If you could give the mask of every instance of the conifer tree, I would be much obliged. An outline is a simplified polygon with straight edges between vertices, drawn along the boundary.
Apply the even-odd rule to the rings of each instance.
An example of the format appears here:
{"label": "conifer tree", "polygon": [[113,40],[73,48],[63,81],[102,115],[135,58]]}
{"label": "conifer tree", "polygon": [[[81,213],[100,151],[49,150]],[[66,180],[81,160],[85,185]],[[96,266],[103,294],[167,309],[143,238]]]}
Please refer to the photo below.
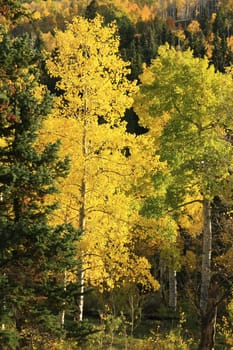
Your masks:
{"label": "conifer tree", "polygon": [[26,346],[40,345],[42,349],[45,341],[49,347],[49,340],[61,335],[60,313],[65,303],[66,298],[64,294],[63,277],[64,269],[72,269],[74,262],[73,242],[76,238],[76,234],[72,227],[63,225],[55,228],[48,225],[48,217],[55,207],[56,203],[46,206],[45,201],[47,195],[56,192],[55,181],[67,175],[69,166],[68,158],[61,161],[58,157],[59,141],[48,144],[42,149],[37,149],[35,144],[41,124],[51,108],[52,100],[45,86],[40,84],[40,63],[43,58],[39,52],[34,48],[28,36],[13,37],[10,30],[15,20],[20,17],[21,9],[19,2],[10,1],[1,4],[0,8],[5,10],[5,29],[2,29],[0,41],[0,188],[0,235],[1,245],[0,268],[1,275],[0,282],[0,322],[1,326],[0,337],[1,346],[12,349],[21,349]]}
{"label": "conifer tree", "polygon": [[230,14],[227,14],[221,7],[217,12],[215,20],[213,24],[213,33],[214,37],[213,44],[212,61],[216,69],[224,73],[226,67],[232,66],[233,58],[232,51],[228,45],[228,40],[230,36],[230,32],[232,31],[232,20]]}

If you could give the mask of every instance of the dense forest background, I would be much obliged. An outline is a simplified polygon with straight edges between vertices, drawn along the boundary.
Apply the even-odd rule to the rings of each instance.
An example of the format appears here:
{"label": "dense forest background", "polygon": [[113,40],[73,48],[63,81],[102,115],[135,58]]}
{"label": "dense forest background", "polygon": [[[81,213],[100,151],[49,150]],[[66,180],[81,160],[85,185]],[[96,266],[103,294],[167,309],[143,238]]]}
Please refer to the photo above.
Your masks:
{"label": "dense forest background", "polygon": [[202,349],[233,349],[233,264],[232,227],[233,101],[233,4],[231,0],[217,1],[203,1],[54,0],[40,1],[0,0],[0,230],[1,244],[0,267],[0,349],[142,349]]}

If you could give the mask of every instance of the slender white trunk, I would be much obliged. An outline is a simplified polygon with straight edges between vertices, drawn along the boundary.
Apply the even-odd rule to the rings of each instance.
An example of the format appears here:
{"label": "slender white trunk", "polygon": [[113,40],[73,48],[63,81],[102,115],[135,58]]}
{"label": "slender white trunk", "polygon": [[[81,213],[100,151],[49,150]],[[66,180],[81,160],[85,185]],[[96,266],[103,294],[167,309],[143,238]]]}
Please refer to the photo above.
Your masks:
{"label": "slender white trunk", "polygon": [[203,243],[202,258],[201,281],[200,305],[200,307],[202,314],[205,314],[207,309],[208,301],[208,295],[211,277],[211,265],[212,243],[212,236],[211,213],[211,205],[209,200],[204,199],[203,204]]}
{"label": "slender white trunk", "polygon": [[212,244],[212,236],[211,213],[211,202],[205,199],[203,202],[203,242],[202,263],[201,280],[200,311],[201,309],[201,335],[199,347],[200,350],[214,350],[215,341],[216,321],[217,313],[216,296],[214,290],[210,291],[211,273],[211,266]]}
{"label": "slender white trunk", "polygon": [[[88,153],[87,144],[87,134],[86,125],[87,105],[86,101],[85,99],[84,112],[84,120],[83,131],[82,148],[82,152],[84,159],[83,175],[81,187],[81,205],[79,215],[79,226],[81,230],[81,235],[85,234],[86,226],[86,194],[87,190],[86,185],[87,178],[86,180],[87,174],[86,161]],[[82,262],[82,260],[83,252],[81,257],[80,276],[79,274],[80,282],[80,289],[79,310],[79,321],[83,320],[84,301],[85,281],[85,273],[83,269]]]}
{"label": "slender white trunk", "polygon": [[79,309],[79,321],[82,321],[83,319],[84,303],[84,293],[85,289],[84,282],[85,275],[83,270],[82,269],[80,276],[80,281],[81,285],[80,290]]}
{"label": "slender white trunk", "polygon": [[[80,289],[79,308],[79,320],[82,321],[83,319],[84,300],[85,282],[85,273],[83,269],[82,259],[83,257],[83,253],[82,251],[81,257],[80,272],[79,276],[80,282]],[[82,204],[80,210],[80,227],[82,234],[82,236],[85,232],[85,214],[86,194],[86,188],[85,177],[82,182]]]}
{"label": "slender white trunk", "polygon": [[[64,328],[65,320],[65,309],[64,307],[61,313],[61,327]],[[65,269],[64,274],[64,291],[66,291],[67,277],[67,272]],[[65,308],[65,303],[63,305]]]}
{"label": "slender white trunk", "polygon": [[174,311],[176,311],[177,307],[177,284],[176,271],[172,270],[174,269],[169,269],[169,307]]}

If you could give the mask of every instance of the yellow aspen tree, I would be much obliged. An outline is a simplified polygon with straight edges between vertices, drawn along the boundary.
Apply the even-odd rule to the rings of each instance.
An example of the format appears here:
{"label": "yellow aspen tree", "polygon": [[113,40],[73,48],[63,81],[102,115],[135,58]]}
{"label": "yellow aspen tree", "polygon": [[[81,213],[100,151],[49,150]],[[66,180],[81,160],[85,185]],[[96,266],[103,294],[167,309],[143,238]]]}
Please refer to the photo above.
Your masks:
{"label": "yellow aspen tree", "polygon": [[[128,279],[159,287],[150,274],[150,263],[143,257],[138,257],[133,251],[133,233],[132,228],[136,213],[129,194],[134,168],[129,153],[132,145],[135,141],[135,136],[126,134],[123,116],[126,108],[130,108],[133,102],[133,95],[137,89],[136,82],[128,82],[127,75],[129,71],[128,64],[121,59],[118,52],[119,40],[115,24],[104,27],[102,17],[97,17],[92,21],[82,18],[75,18],[73,22],[69,24],[64,32],[56,31],[56,53],[47,60],[47,67],[51,75],[58,80],[56,86],[61,95],[56,100],[53,115],[45,126],[46,134],[50,133],[50,137],[61,137],[63,146],[63,152],[70,154],[71,158],[71,173],[67,180],[61,183],[60,210],[57,211],[57,216],[75,223],[82,233],[82,238],[78,248],[82,264],[82,268],[81,285],[84,281],[103,289],[111,289]],[[80,321],[82,318],[83,300],[80,302]]]}

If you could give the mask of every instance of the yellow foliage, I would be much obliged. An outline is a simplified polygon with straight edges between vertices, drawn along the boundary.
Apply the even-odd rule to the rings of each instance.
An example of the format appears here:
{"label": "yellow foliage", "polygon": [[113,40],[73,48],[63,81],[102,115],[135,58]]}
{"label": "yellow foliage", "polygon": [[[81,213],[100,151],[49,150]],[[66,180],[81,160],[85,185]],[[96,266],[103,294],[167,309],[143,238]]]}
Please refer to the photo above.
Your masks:
{"label": "yellow foliage", "polygon": [[8,144],[7,143],[5,138],[0,138],[0,147],[4,147]]}
{"label": "yellow foliage", "polygon": [[141,17],[143,21],[148,21],[152,19],[153,17],[152,13],[149,7],[147,6],[149,5],[144,5],[141,11]]}
{"label": "yellow foliage", "polygon": [[[54,141],[58,138],[62,140],[61,157],[69,154],[71,161],[71,167],[69,176],[58,184],[61,193],[55,197],[61,205],[51,218],[52,223],[71,223],[82,232],[81,240],[77,248],[77,254],[82,260],[86,282],[97,287],[101,290],[119,287],[125,280],[136,281],[149,287],[158,288],[158,284],[150,274],[150,265],[146,258],[137,256],[134,251],[134,226],[138,218],[137,198],[132,191],[132,183],[136,178],[143,177],[151,159],[143,158],[143,143],[136,147],[137,138],[126,133],[125,124],[122,120],[125,109],[130,107],[133,102],[133,96],[137,90],[136,83],[127,81],[127,75],[129,71],[128,64],[121,59],[118,53],[119,39],[116,35],[116,28],[114,24],[104,27],[102,18],[98,17],[91,21],[81,18],[75,18],[65,31],[56,31],[56,37],[57,56],[48,58],[47,67],[51,75],[58,78],[57,88],[62,90],[63,94],[56,99],[52,115],[45,123],[40,139],[41,144],[46,140]],[[155,157],[155,167],[159,165]],[[132,153],[129,157],[127,152]]]}
{"label": "yellow foliage", "polygon": [[187,266],[185,267],[191,271],[195,271],[197,268],[197,258],[195,253],[190,250],[187,250],[185,256],[182,257],[182,265]]}
{"label": "yellow foliage", "polygon": [[228,47],[232,53],[233,51],[233,36],[231,36],[227,38],[227,43]]}
{"label": "yellow foliage", "polygon": [[54,36],[50,33],[52,32],[44,33],[41,32],[41,39],[43,40],[45,47],[48,52],[52,52],[55,49],[56,45],[55,39]]}
{"label": "yellow foliage", "polygon": [[[145,258],[140,258],[133,254],[135,232],[133,228],[137,215],[131,198],[124,192],[130,189],[130,177],[131,173],[130,162],[116,146],[119,145],[119,140],[123,138],[122,130],[118,128],[113,129],[110,134],[109,129],[105,124],[95,127],[96,133],[92,134],[90,141],[90,152],[87,157],[83,157],[79,123],[75,119],[57,118],[51,118],[44,123],[44,129],[41,139],[54,141],[58,138],[62,139],[61,157],[67,154],[71,157],[71,171],[67,179],[61,181],[59,185],[61,192],[56,197],[60,204],[60,208],[56,211],[51,219],[55,223],[69,222],[78,228],[80,224],[80,212],[82,205],[82,194],[80,190],[83,174],[83,162],[85,162],[87,174],[86,178],[85,215],[85,232],[79,245],[77,254],[83,258],[83,263],[86,270],[86,280],[93,285],[98,287],[102,290],[120,286],[123,280],[127,279],[136,280],[146,284],[151,284],[155,289],[157,285],[150,274],[150,266]],[[103,138],[105,148],[101,154],[95,154],[96,150],[101,149],[101,139],[103,144]],[[54,196],[50,199],[54,201]]]}
{"label": "yellow foliage", "polygon": [[37,99],[39,103],[42,102],[43,98],[44,94],[45,96],[46,91],[45,90],[45,86],[43,85],[39,85],[39,83],[35,89],[34,87],[34,95]]}
{"label": "yellow foliage", "polygon": [[198,21],[194,20],[192,20],[190,24],[187,27],[187,29],[189,32],[194,34],[195,33],[201,32],[200,23]]}
{"label": "yellow foliage", "polygon": [[29,5],[29,3],[24,3],[24,6],[29,9],[34,13],[35,19],[38,19],[49,16],[51,13],[52,8],[56,8],[58,6],[58,2],[56,0],[56,2],[52,0],[48,0],[45,2],[32,1]]}
{"label": "yellow foliage", "polygon": [[59,53],[55,58],[48,60],[47,66],[52,76],[62,78],[57,84],[57,88],[65,91],[64,95],[57,101],[58,105],[63,103],[64,99],[69,105],[69,115],[79,118],[79,111],[85,111],[89,116],[88,121],[91,116],[97,119],[100,116],[114,125],[122,115],[125,109],[131,107],[133,100],[133,94],[137,91],[136,82],[130,84],[127,80],[126,76],[129,71],[129,64],[123,61],[118,54],[119,40],[116,36],[116,26],[113,24],[107,27],[103,27],[103,21],[99,16],[92,21],[88,21],[83,18],[75,18],[73,23],[69,24],[65,32],[57,31],[56,36],[57,47]]}
{"label": "yellow foliage", "polygon": [[195,236],[200,234],[202,231],[203,225],[202,204],[202,203],[198,201],[198,195],[197,197],[197,201],[192,202],[192,199],[188,198],[187,197],[185,203],[191,202],[191,204],[184,206],[184,207],[179,218],[179,225],[184,229],[188,231],[191,236]]}
{"label": "yellow foliage", "polygon": [[183,29],[182,28],[178,28],[175,32],[176,37],[181,40],[185,40],[186,37]]}
{"label": "yellow foliage", "polygon": [[39,11],[35,11],[34,13],[33,11],[33,16],[31,17],[35,20],[37,20],[41,19],[41,15]]}

